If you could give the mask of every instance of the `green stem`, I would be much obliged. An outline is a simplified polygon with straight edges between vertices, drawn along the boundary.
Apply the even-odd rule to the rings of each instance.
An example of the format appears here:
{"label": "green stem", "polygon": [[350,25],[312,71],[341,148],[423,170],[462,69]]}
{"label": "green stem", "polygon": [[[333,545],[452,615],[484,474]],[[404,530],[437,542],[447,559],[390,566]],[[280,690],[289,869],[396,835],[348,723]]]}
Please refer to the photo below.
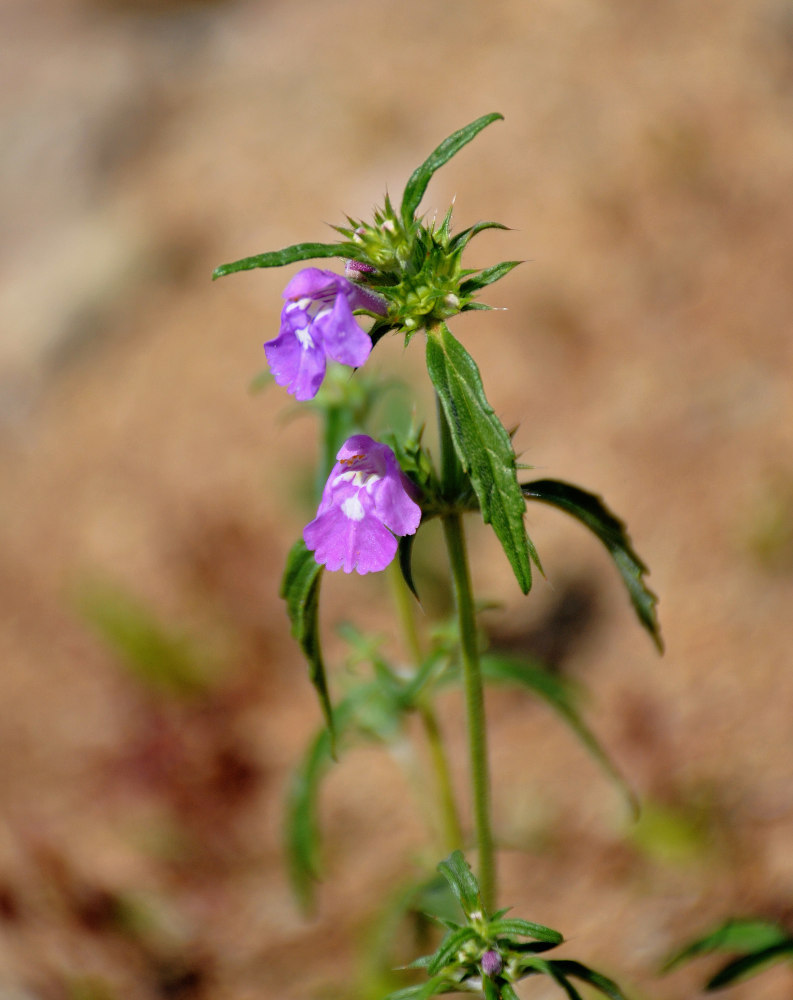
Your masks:
{"label": "green stem", "polygon": [[[417,708],[425,733],[435,776],[444,851],[449,852],[463,847],[463,834],[453,788],[450,769],[437,717],[431,704],[422,699]],[[394,598],[407,648],[414,665],[417,670],[423,659],[417,630],[412,597],[395,562],[391,568],[392,593]]]}
{"label": "green stem", "polygon": [[[488,912],[493,910],[496,894],[494,851],[490,814],[490,788],[483,686],[480,667],[474,604],[461,514],[450,510],[442,519],[452,575],[461,649],[474,817],[479,858],[478,875],[483,903]],[[451,500],[459,490],[462,474],[444,412],[438,399],[443,482],[447,498]]]}

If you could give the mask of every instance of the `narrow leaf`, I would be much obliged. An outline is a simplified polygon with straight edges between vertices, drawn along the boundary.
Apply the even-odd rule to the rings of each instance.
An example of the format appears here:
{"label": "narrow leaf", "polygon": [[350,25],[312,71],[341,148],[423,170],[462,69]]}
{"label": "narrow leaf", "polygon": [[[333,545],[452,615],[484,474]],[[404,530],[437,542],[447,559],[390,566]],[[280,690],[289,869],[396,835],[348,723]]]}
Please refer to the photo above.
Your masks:
{"label": "narrow leaf", "polygon": [[309,909],[313,902],[313,883],[320,877],[319,846],[319,827],[317,815],[318,791],[321,779],[332,758],[329,730],[323,729],[313,741],[294,775],[288,790],[285,821],[285,837],[287,857],[292,885],[299,902],[304,909]]}
{"label": "narrow leaf", "polygon": [[427,363],[430,376],[443,408],[458,459],[469,477],[480,504],[483,520],[491,524],[509,560],[522,591],[527,594],[531,586],[530,545],[523,521],[525,506],[516,471],[515,456],[510,436],[486,399],[478,367],[467,351],[452,335],[445,324],[430,331],[427,341]]}
{"label": "narrow leaf", "polygon": [[[324,727],[314,737],[293,775],[287,790],[285,814],[285,846],[292,887],[303,909],[309,910],[313,903],[313,885],[321,876],[320,853],[320,832],[318,814],[318,801],[321,782],[333,760],[334,748],[330,731]],[[338,705],[333,715],[337,733],[344,732],[354,720],[355,701],[348,697]]]}
{"label": "narrow leaf", "polygon": [[652,637],[659,651],[663,651],[663,643],[656,611],[657,597],[646,585],[643,578],[649,571],[633,549],[624,523],[612,513],[598,496],[566,482],[548,479],[522,484],[523,495],[530,500],[537,500],[559,508],[579,520],[597,536],[610,552],[620,573],[640,622]]}
{"label": "narrow leaf", "polygon": [[537,974],[545,974],[560,986],[567,995],[570,1000],[584,1000],[575,988],[567,979],[560,970],[556,968],[557,963],[537,958],[533,958],[530,963],[524,969],[524,975]]}
{"label": "narrow leaf", "polygon": [[562,943],[564,939],[561,933],[548,927],[518,918],[509,918],[496,921],[491,921],[488,926],[489,933],[500,935],[516,935],[533,938],[537,940],[557,945]]}
{"label": "narrow leaf", "polygon": [[476,913],[482,913],[483,909],[478,882],[464,856],[461,851],[457,850],[437,866],[438,870],[447,880],[455,896],[458,900],[466,916]]}
{"label": "narrow leaf", "polygon": [[572,976],[585,982],[612,1000],[626,1000],[625,995],[614,981],[576,961],[570,960],[552,960],[547,964],[565,978]]}
{"label": "narrow leaf", "polygon": [[460,286],[461,294],[468,295],[499,280],[521,263],[523,261],[505,261],[483,270],[477,275],[462,282]]}
{"label": "narrow leaf", "polygon": [[709,980],[706,986],[707,990],[714,990],[742,980],[757,974],[766,968],[782,961],[789,961],[793,956],[793,939],[787,939],[776,944],[735,959],[724,967]]}
{"label": "narrow leaf", "polygon": [[693,958],[718,951],[727,952],[753,951],[761,950],[779,943],[787,939],[787,934],[778,924],[765,920],[748,918],[729,920],[703,936],[694,940],[681,950],[675,953],[664,963],[663,970],[668,971]]}
{"label": "narrow leaf", "polygon": [[404,224],[408,226],[412,223],[414,216],[433,174],[488,125],[497,120],[504,120],[500,113],[491,113],[480,118],[458,130],[444,140],[412,174],[406,185],[401,206],[401,216]]}
{"label": "narrow leaf", "polygon": [[313,555],[306,547],[301,538],[289,552],[279,595],[287,602],[287,610],[292,626],[292,635],[298,642],[308,662],[310,679],[316,690],[329,732],[333,749],[334,732],[332,711],[321,650],[318,623],[319,592],[323,567],[316,563]]}
{"label": "narrow leaf", "polygon": [[456,234],[449,242],[449,246],[450,250],[461,249],[467,245],[473,237],[479,233],[488,229],[492,229],[509,230],[509,227],[494,221],[480,221]]}
{"label": "narrow leaf", "polygon": [[400,570],[405,583],[415,598],[420,604],[420,599],[414,581],[412,571],[412,552],[416,534],[400,537],[398,545],[398,561]]}
{"label": "narrow leaf", "polygon": [[302,243],[276,251],[263,253],[218,266],[213,272],[212,280],[237,272],[258,268],[278,267],[301,261],[316,259],[351,256],[344,244]]}
{"label": "narrow leaf", "polygon": [[428,967],[428,974],[436,975],[448,965],[457,964],[456,957],[463,945],[477,936],[475,930],[470,926],[466,925],[447,935],[432,957]]}
{"label": "narrow leaf", "polygon": [[567,724],[610,779],[618,786],[634,816],[638,815],[638,803],[635,795],[618,768],[586,724],[575,706],[572,688],[565,680],[542,666],[519,658],[493,653],[484,653],[481,659],[481,667],[484,678],[489,681],[515,684],[525,688],[533,694],[543,699]]}

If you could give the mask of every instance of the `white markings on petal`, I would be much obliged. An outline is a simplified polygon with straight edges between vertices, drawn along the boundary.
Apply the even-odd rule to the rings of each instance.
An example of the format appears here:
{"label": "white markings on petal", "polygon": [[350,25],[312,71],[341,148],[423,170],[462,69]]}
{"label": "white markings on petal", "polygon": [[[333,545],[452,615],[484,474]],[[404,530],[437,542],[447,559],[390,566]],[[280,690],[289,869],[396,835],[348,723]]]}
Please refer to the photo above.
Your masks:
{"label": "white markings on petal", "polygon": [[349,519],[353,521],[361,521],[365,515],[364,508],[357,494],[344,500],[341,505],[341,509],[344,515]]}
{"label": "white markings on petal", "polygon": [[312,349],[315,345],[310,332],[310,327],[305,327],[300,329],[295,330],[295,335],[302,348],[306,350]]}

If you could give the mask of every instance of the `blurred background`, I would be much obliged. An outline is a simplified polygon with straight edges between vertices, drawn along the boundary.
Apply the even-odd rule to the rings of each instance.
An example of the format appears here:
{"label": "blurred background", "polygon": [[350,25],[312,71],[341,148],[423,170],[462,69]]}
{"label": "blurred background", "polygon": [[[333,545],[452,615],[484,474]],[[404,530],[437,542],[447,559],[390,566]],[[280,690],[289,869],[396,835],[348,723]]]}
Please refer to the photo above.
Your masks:
{"label": "blurred background", "polygon": [[[0,342],[0,998],[8,1000],[365,996],[364,942],[379,900],[412,871],[422,833],[398,767],[376,750],[355,751],[332,771],[323,800],[327,874],[312,918],[300,915],[281,866],[283,789],[320,716],[277,592],[284,556],[310,514],[306,484],[317,450],[313,419],[291,419],[284,391],[249,392],[277,323],[286,272],[255,271],[210,282],[214,265],[302,240],[327,240],[344,213],[365,218],[449,132],[491,110],[505,114],[432,180],[423,208],[443,212],[455,196],[457,226],[494,218],[513,228],[477,237],[469,265],[519,258],[527,261],[485,298],[506,311],[462,316],[453,329],[479,362],[489,398],[539,476],[573,480],[598,493],[627,521],[637,550],[651,567],[667,648],[660,659],[635,621],[607,554],[573,522],[534,506],[527,521],[548,576],[523,600],[494,539],[473,527],[472,556],[477,593],[501,603],[487,619],[495,642],[539,657],[588,690],[587,717],[646,804],[639,826],[575,740],[539,704],[495,691],[489,700],[503,904],[570,937],[569,953],[614,976],[632,997],[664,1000],[695,995],[708,963],[658,979],[658,966],[672,948],[730,914],[793,918],[793,242],[793,4],[789,0],[424,2],[6,0],[2,3]],[[326,588],[326,631],[342,613],[386,629],[382,582],[332,578]],[[374,355],[381,365],[421,380],[421,347],[389,339]],[[791,971],[777,968],[730,996],[774,1000],[792,995]],[[458,747],[459,704],[450,696],[443,723]]]}

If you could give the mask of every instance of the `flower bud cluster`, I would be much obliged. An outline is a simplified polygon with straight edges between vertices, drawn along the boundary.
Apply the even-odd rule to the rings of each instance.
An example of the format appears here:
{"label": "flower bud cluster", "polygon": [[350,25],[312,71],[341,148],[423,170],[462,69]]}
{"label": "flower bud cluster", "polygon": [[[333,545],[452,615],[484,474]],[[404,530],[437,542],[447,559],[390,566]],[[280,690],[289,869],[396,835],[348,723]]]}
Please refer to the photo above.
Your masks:
{"label": "flower bud cluster", "polygon": [[466,241],[455,243],[451,236],[451,209],[438,228],[433,224],[427,226],[415,219],[406,225],[386,198],[385,208],[376,210],[372,224],[349,220],[351,227],[338,229],[357,250],[356,260],[347,270],[348,277],[375,290],[387,302],[387,313],[382,325],[410,336],[418,330],[449,318],[465,309],[472,297],[461,286],[471,272],[462,269],[461,256]]}

